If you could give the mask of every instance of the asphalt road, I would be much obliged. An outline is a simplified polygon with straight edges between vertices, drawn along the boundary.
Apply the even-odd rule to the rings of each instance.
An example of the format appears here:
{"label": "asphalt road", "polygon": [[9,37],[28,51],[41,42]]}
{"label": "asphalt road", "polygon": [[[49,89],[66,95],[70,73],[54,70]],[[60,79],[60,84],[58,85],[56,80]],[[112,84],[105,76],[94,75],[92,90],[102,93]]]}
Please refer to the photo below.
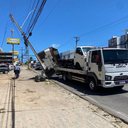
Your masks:
{"label": "asphalt road", "polygon": [[62,86],[67,88],[72,91],[74,91],[78,93],[80,93],[80,95],[82,95],[87,98],[87,97],[98,104],[100,106],[114,115],[115,115],[128,123],[128,85],[123,88],[122,90],[112,89],[101,89],[97,92],[94,92],[90,91],[88,87],[83,84],[79,82],[73,81],[65,82],[60,79],[56,78],[54,78],[55,81]]}

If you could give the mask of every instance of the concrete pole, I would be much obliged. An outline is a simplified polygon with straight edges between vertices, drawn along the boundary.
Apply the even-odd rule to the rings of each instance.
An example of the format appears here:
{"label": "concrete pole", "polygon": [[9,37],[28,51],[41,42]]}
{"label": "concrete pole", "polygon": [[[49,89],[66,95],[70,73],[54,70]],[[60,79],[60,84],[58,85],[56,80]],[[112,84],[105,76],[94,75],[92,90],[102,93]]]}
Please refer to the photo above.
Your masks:
{"label": "concrete pole", "polygon": [[75,39],[76,45],[76,49],[78,45],[78,43],[79,39],[80,41],[80,37],[76,37],[78,36],[74,37]]}
{"label": "concrete pole", "polygon": [[[12,49],[13,61],[13,65],[14,63],[14,44],[12,44]],[[14,31],[15,30],[11,29],[11,37],[13,38]]]}

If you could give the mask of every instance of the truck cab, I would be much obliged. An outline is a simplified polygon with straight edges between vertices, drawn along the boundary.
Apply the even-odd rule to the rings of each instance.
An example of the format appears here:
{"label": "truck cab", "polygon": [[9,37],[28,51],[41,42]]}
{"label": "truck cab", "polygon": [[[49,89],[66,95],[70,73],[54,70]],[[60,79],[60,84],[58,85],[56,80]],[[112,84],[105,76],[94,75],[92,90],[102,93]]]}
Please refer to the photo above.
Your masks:
{"label": "truck cab", "polygon": [[88,75],[90,78],[89,86],[93,89],[97,86],[95,85],[99,85],[105,88],[117,87],[121,88],[126,84],[128,83],[128,50],[121,48],[100,48],[102,49],[91,50],[88,55],[87,66],[88,64]]}
{"label": "truck cab", "polygon": [[74,66],[78,69],[84,69],[86,65],[87,53],[89,51],[96,48],[97,47],[91,46],[77,46],[77,47],[74,54]]}

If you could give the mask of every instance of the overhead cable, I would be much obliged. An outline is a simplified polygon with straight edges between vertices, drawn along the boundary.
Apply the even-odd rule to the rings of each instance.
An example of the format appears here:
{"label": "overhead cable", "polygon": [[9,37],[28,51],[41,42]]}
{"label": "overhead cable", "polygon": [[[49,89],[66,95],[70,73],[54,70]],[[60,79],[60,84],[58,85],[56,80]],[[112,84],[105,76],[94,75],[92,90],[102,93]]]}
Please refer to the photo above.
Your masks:
{"label": "overhead cable", "polygon": [[27,28],[26,33],[29,33],[29,31],[32,21],[33,23],[34,16],[38,7],[39,1],[41,0],[37,0],[37,4],[35,0],[32,6],[32,8],[33,12],[31,17]]}
{"label": "overhead cable", "polygon": [[5,40],[5,38],[7,31],[8,25],[8,21],[5,26],[5,29],[3,39],[1,44],[1,48],[2,48]]}
{"label": "overhead cable", "polygon": [[96,28],[96,29],[89,31],[80,35],[80,37],[83,37],[87,35],[87,34],[91,34],[92,33],[99,30],[104,29],[109,26],[116,24],[118,24],[123,20],[128,19],[128,16],[124,16],[126,17],[123,17],[117,20],[110,23],[104,25]]}
{"label": "overhead cable", "polygon": [[[33,21],[28,31],[28,34],[31,32],[33,31],[31,30],[33,30],[38,19],[43,9],[46,2],[46,0],[43,0],[39,8]],[[28,36],[29,36],[30,35],[28,35]]]}

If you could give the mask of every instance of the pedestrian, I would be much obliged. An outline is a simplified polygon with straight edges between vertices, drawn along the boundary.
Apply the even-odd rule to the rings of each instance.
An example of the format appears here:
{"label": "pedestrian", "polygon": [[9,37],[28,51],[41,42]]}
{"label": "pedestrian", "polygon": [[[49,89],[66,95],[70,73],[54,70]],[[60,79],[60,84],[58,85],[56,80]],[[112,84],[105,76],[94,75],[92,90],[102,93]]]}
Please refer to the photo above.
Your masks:
{"label": "pedestrian", "polygon": [[19,64],[16,64],[14,67],[15,79],[19,78],[20,71],[20,67]]}

